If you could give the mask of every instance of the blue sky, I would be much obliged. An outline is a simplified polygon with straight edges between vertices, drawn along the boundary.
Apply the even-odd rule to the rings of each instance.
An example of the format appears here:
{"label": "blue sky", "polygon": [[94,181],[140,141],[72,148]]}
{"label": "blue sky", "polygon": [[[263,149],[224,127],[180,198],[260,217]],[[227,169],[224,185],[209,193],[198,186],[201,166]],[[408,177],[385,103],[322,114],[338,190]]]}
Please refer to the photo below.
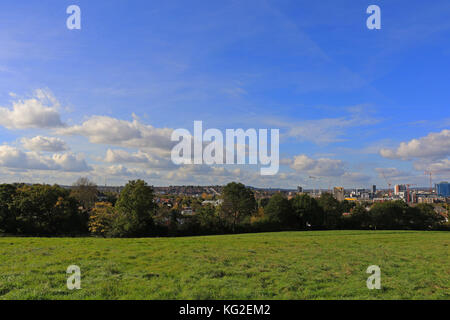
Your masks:
{"label": "blue sky", "polygon": [[[446,0],[424,1],[331,1],[131,1],[2,1],[0,13],[0,117],[0,178],[5,181],[21,181],[70,183],[80,176],[88,176],[98,183],[120,184],[132,178],[142,178],[155,185],[224,183],[235,180],[256,186],[286,187],[343,185],[349,187],[387,186],[381,171],[394,183],[428,184],[423,170],[432,170],[438,180],[450,179],[450,114],[448,104],[450,100],[450,3]],[[279,128],[281,134],[280,153],[283,165],[276,177],[260,177],[252,166],[218,168],[172,167],[162,137],[173,128],[193,129],[193,120],[202,120],[206,128]],[[368,30],[366,9],[371,3],[381,7],[381,30]],[[81,30],[68,30],[66,8],[74,3],[81,8]],[[132,135],[143,133],[152,142],[134,141]],[[319,177],[313,182],[308,176]]]}

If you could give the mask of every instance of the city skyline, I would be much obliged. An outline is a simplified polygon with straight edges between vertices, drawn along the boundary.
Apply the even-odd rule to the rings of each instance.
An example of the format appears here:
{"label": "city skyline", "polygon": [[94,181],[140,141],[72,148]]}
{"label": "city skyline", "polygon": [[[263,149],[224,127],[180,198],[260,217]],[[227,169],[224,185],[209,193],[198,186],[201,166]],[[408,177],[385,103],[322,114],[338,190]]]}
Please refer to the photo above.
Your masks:
{"label": "city skyline", "polygon": [[[142,179],[155,186],[182,185],[223,185],[234,180],[255,187],[291,188],[368,187],[375,185],[380,189],[388,189],[387,184],[414,184],[427,187],[431,170],[433,183],[450,180],[450,124],[448,71],[450,67],[449,22],[450,4],[446,1],[423,2],[415,1],[380,2],[382,25],[381,30],[368,30],[366,24],[368,3],[343,2],[338,9],[329,2],[286,1],[211,2],[195,1],[189,6],[182,2],[111,1],[108,6],[87,1],[45,1],[37,3],[7,3],[0,14],[0,181],[5,182],[54,183],[69,185],[81,176],[87,176],[98,184],[123,185],[129,180]],[[174,165],[170,158],[171,132],[179,127],[191,130],[196,120],[203,121],[205,128],[257,128],[280,129],[280,170],[276,176],[261,176],[256,165]],[[77,4],[82,12],[81,30],[68,30],[66,7]]]}

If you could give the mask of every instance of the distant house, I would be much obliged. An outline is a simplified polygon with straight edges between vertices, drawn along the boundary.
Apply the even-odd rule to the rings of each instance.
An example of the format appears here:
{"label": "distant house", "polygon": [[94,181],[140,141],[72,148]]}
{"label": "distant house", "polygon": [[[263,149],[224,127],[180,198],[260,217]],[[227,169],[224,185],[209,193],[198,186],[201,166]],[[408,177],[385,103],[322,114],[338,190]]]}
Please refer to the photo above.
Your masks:
{"label": "distant house", "polygon": [[435,206],[434,209],[435,212],[443,217],[444,217],[444,218],[446,222],[450,221],[448,219],[448,213],[447,209],[444,208],[439,206]]}
{"label": "distant house", "polygon": [[223,203],[223,200],[221,199],[217,199],[219,200],[206,200],[202,202],[202,205],[206,205],[210,204],[214,206],[217,206]]}
{"label": "distant house", "polygon": [[192,208],[188,207],[186,208],[185,208],[181,211],[181,215],[186,216],[191,216],[195,213]]}

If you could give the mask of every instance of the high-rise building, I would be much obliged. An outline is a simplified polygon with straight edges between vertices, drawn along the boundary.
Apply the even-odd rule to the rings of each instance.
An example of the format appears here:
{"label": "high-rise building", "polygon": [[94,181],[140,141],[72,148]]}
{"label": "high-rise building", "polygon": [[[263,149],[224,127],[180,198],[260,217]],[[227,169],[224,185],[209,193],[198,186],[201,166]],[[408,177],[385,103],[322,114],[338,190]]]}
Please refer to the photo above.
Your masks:
{"label": "high-rise building", "polygon": [[343,201],[345,199],[344,195],[345,195],[343,187],[334,187],[333,192],[334,197],[339,201]]}
{"label": "high-rise building", "polygon": [[377,190],[376,185],[373,185],[372,188],[372,193],[375,194]]}
{"label": "high-rise building", "polygon": [[394,189],[394,193],[395,195],[399,195],[400,193],[408,191],[407,190],[407,189],[405,185],[395,185]]}
{"label": "high-rise building", "polygon": [[442,182],[440,183],[435,185],[436,189],[436,191],[437,195],[446,197],[450,197],[450,183],[446,182]]}
{"label": "high-rise building", "polygon": [[300,186],[297,187],[297,192],[300,193],[304,192],[303,191],[303,188]]}

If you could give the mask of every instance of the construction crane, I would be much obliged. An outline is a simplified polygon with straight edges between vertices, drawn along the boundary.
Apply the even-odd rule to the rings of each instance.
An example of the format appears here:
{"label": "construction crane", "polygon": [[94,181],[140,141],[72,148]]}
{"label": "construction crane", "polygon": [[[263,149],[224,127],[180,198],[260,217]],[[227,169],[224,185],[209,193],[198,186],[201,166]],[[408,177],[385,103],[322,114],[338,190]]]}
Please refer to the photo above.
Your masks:
{"label": "construction crane", "polygon": [[430,193],[433,193],[432,180],[432,176],[433,172],[431,171],[425,171],[424,173],[425,175],[429,175],[430,179]]}
{"label": "construction crane", "polygon": [[388,185],[388,193],[390,198],[392,196],[391,189],[391,181],[390,183],[387,179],[384,171],[381,171],[383,177]]}
{"label": "construction crane", "polygon": [[[318,177],[310,176],[309,175],[309,179],[314,180],[318,180],[319,178]],[[313,184],[313,194],[314,196],[316,192],[315,191],[315,184]]]}
{"label": "construction crane", "polygon": [[410,191],[409,187],[412,186],[416,186],[416,184],[406,184],[407,190],[407,203],[410,203]]}

